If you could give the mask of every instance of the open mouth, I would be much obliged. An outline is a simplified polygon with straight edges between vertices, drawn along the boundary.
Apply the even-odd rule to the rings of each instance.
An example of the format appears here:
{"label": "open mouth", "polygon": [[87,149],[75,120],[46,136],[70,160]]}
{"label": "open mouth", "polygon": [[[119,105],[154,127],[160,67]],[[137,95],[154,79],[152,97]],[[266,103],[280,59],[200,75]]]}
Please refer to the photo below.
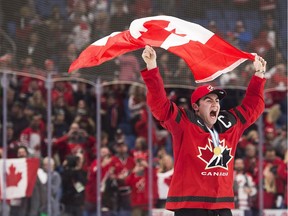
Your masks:
{"label": "open mouth", "polygon": [[217,112],[215,111],[211,111],[210,114],[211,117],[215,118],[217,114]]}

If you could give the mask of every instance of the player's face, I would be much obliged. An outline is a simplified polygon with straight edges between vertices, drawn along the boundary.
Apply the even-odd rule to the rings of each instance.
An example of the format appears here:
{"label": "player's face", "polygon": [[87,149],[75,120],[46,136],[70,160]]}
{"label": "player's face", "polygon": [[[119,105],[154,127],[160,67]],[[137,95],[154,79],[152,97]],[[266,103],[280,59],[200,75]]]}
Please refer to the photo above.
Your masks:
{"label": "player's face", "polygon": [[206,125],[211,129],[216,122],[219,114],[220,109],[220,105],[218,96],[216,94],[212,93],[205,96],[199,100],[199,105],[195,111],[204,121]]}

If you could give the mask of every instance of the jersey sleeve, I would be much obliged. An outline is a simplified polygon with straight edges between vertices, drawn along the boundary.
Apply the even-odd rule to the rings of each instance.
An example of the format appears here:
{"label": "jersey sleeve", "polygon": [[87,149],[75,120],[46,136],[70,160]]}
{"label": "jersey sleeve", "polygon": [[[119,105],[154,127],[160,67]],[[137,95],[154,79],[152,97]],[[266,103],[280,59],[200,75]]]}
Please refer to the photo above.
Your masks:
{"label": "jersey sleeve", "polygon": [[148,69],[141,71],[141,73],[142,77],[146,85],[147,89],[147,103],[150,108],[153,115],[157,120],[161,121],[165,121],[169,119],[171,117],[172,113],[172,108],[171,104],[172,102],[167,98],[165,89],[164,88],[164,84],[160,74],[158,68],[153,68],[155,69],[147,70]]}
{"label": "jersey sleeve", "polygon": [[253,76],[247,88],[245,96],[241,104],[235,108],[233,110],[236,115],[240,120],[244,126],[244,128],[247,128],[257,120],[263,112],[265,107],[264,96],[264,87],[266,80],[258,77],[257,76]]}

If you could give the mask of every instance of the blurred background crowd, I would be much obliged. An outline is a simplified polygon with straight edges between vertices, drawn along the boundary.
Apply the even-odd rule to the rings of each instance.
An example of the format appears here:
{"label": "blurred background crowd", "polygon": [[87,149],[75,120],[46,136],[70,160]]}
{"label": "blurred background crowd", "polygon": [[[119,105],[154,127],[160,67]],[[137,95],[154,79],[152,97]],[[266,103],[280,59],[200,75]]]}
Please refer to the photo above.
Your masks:
{"label": "blurred background crowd", "polygon": [[[155,208],[164,208],[166,197],[173,171],[173,155],[170,134],[153,118],[153,152],[148,152],[148,111],[146,105],[146,91],[142,84],[139,72],[144,67],[139,51],[128,53],[99,66],[81,70],[71,76],[84,79],[81,81],[69,80],[67,72],[70,65],[84,48],[95,41],[113,32],[126,30],[133,19],[162,14],[175,16],[204,26],[241,50],[257,53],[267,61],[267,79],[265,97],[266,109],[262,117],[263,126],[259,134],[259,125],[254,124],[246,131],[239,142],[235,163],[235,200],[236,208],[245,210],[247,215],[257,215],[259,195],[259,176],[263,178],[262,191],[265,209],[287,209],[287,165],[288,161],[287,138],[287,0],[219,0],[213,1],[181,0],[14,0],[1,0],[0,5],[0,74],[8,73],[7,114],[7,158],[37,157],[41,159],[41,170],[47,174],[47,99],[46,78],[50,74],[61,79],[52,83],[52,159],[53,164],[51,201],[53,216],[82,216],[96,215],[96,180],[97,176],[96,147],[96,128],[97,124],[95,87],[86,81],[94,81],[100,75],[103,85],[101,100],[101,147],[100,151],[102,172],[101,177],[102,211],[104,215],[131,215],[135,216],[148,214],[148,155],[153,154],[153,204]],[[192,74],[183,60],[161,49],[157,49],[158,64],[167,89],[167,96],[180,106],[190,108],[190,97],[192,90],[200,84],[195,83]],[[247,84],[254,72],[252,62],[246,62],[230,73],[225,74],[213,81],[213,85],[227,89],[228,95],[222,102],[222,108],[228,109],[237,105],[241,102]],[[39,174],[32,197],[8,201],[11,216],[36,215],[47,212],[47,182]],[[264,162],[259,163],[258,151],[263,152]],[[264,140],[263,149],[259,148],[259,140]]]}

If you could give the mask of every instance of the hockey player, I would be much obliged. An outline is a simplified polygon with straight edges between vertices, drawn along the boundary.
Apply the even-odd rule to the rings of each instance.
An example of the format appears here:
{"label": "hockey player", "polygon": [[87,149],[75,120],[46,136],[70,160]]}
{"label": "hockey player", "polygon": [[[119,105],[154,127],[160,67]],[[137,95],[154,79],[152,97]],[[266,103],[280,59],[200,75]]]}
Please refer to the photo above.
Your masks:
{"label": "hockey player", "polygon": [[255,73],[251,80],[242,103],[238,106],[230,110],[224,111],[220,110],[220,100],[224,98],[226,94],[225,90],[213,88],[211,85],[205,85],[198,88],[192,93],[191,99],[192,111],[177,106],[166,97],[163,81],[158,70],[155,50],[147,44],[141,56],[148,67],[140,73],[147,87],[147,102],[154,117],[160,121],[163,127],[171,133],[173,141],[174,167],[174,174],[172,178],[166,203],[166,208],[175,212],[175,216],[204,216],[209,215],[232,216],[231,210],[234,206],[233,181],[233,171],[234,157],[238,141],[245,129],[257,120],[264,110],[264,102],[263,95],[265,80],[264,75],[266,68],[266,62],[263,58],[256,56],[254,61]]}

